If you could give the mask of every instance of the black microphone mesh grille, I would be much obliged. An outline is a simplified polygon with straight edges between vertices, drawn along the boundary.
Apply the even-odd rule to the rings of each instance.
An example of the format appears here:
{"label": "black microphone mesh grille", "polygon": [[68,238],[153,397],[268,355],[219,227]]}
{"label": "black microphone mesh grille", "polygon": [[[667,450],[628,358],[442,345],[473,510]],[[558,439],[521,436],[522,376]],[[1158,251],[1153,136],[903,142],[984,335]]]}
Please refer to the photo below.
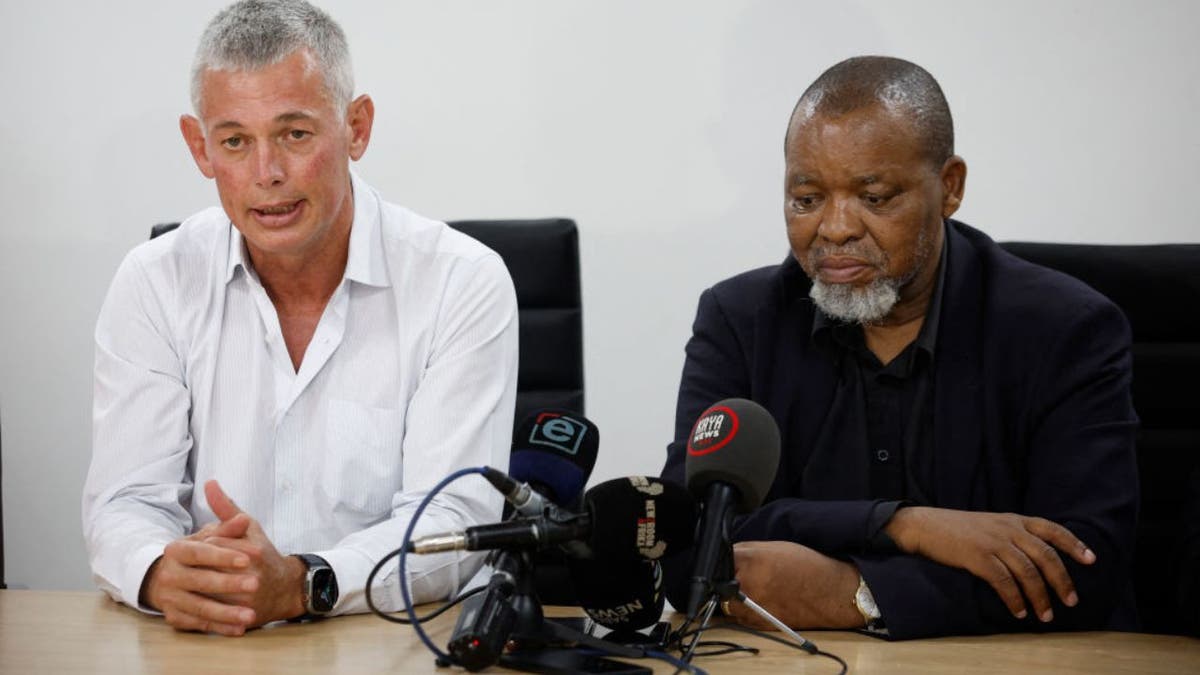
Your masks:
{"label": "black microphone mesh grille", "polygon": [[729,483],[739,491],[738,510],[742,513],[749,512],[761,505],[776,475],[780,454],[780,437],[777,425],[768,411],[753,401],[737,398],[721,400],[711,406],[697,419],[688,438],[685,471],[687,488],[698,498],[703,498],[707,487],[715,482]]}

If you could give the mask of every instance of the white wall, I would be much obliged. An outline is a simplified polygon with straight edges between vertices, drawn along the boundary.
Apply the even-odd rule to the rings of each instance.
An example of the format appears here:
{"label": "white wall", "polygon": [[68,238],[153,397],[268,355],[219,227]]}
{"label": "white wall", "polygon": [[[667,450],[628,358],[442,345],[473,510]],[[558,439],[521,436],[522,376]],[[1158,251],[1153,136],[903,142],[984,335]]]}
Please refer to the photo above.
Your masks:
{"label": "white wall", "polygon": [[[658,471],[670,436],[676,387],[697,296],[705,286],[741,270],[781,261],[786,252],[781,212],[781,139],[792,102],[819,72],[850,54],[887,52],[927,66],[947,91],[970,176],[962,218],[1001,239],[1113,242],[1199,241],[1195,196],[1200,179],[1200,129],[1193,119],[1200,106],[1200,4],[1192,2],[754,2],[327,2],[350,37],[360,89],[373,95],[378,112],[373,142],[358,171],[391,199],[437,218],[571,216],[581,228],[588,414],[602,429],[602,454],[593,479]],[[1,0],[0,15],[0,415],[3,425],[3,490],[8,581],[35,588],[90,587],[79,526],[79,496],[90,455],[91,333],[101,298],[123,253],[146,238],[151,223],[179,219],[215,201],[215,190],[193,167],[177,132],[177,117],[188,108],[187,73],[196,38],[223,1],[25,2]]]}

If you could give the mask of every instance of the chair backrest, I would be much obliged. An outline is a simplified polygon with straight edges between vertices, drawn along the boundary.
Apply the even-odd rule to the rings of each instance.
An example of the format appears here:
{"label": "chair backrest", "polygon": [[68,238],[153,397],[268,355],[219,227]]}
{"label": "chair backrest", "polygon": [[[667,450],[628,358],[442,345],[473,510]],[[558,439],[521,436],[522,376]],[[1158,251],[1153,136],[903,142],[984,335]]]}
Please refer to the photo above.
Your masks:
{"label": "chair backrest", "polygon": [[543,219],[539,220],[469,220],[448,222],[450,226],[476,239],[496,251],[507,265],[515,286],[519,313],[519,368],[515,424],[519,425],[533,411],[549,407],[563,408],[584,414],[583,346],[579,251],[576,223],[568,219]]}
{"label": "chair backrest", "polygon": [[1189,522],[1183,514],[1200,498],[1189,484],[1200,471],[1200,396],[1195,392],[1200,379],[1200,244],[1132,245],[1097,245],[1009,242],[1001,246],[1021,258],[1075,276],[1112,300],[1123,310],[1131,325],[1133,340],[1133,403],[1141,421],[1137,444],[1141,499],[1134,569],[1134,585],[1142,628],[1148,632],[1175,633],[1187,630],[1181,589],[1195,587],[1196,563],[1184,549],[1186,531],[1200,532],[1200,523]]}
{"label": "chair backrest", "polygon": [[[448,222],[450,226],[478,240],[499,254],[508,268],[515,287],[519,314],[519,369],[514,424],[519,425],[533,411],[544,408],[564,408],[584,414],[582,317],[578,233],[575,221],[560,218],[527,220],[466,220]],[[179,223],[164,223],[151,227],[151,239],[177,228]]]}

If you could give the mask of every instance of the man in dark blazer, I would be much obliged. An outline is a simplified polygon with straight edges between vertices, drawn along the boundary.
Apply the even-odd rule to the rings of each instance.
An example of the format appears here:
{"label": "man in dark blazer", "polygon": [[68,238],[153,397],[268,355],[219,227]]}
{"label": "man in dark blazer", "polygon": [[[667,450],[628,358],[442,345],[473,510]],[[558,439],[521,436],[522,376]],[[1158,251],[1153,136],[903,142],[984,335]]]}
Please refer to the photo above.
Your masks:
{"label": "man in dark blazer", "polygon": [[[785,213],[792,254],[782,265],[750,271],[717,284],[702,294],[682,375],[675,430],[663,475],[683,484],[687,436],[700,413],[719,399],[750,398],[770,411],[781,431],[782,456],[765,505],[734,522],[734,567],[743,591],[789,625],[804,628],[862,628],[895,639],[963,633],[1136,627],[1128,578],[1133,549],[1137,496],[1129,327],[1119,308],[1080,281],[1011,257],[981,232],[950,218],[962,201],[967,166],[954,152],[949,108],[935,80],[919,66],[897,59],[861,56],[835,65],[810,86],[795,107],[785,142]],[[676,607],[685,605],[689,560],[680,554],[666,564],[668,595]],[[723,603],[723,610],[741,623],[768,626],[737,601]]]}

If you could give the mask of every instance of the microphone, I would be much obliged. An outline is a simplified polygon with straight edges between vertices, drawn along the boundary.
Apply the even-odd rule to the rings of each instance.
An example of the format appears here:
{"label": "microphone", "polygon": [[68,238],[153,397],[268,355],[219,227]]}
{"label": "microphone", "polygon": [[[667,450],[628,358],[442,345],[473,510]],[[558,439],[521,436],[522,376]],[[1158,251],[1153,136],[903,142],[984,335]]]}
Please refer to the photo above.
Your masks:
{"label": "microphone", "polygon": [[696,503],[686,489],[651,477],[634,476],[610,480],[593,487],[584,495],[584,512],[576,514],[561,509],[535,517],[519,518],[500,523],[470,527],[463,531],[424,537],[409,542],[408,552],[420,554],[456,550],[479,550],[503,548],[527,549],[544,549],[559,544],[578,541],[586,543],[591,555],[602,560],[659,559],[669,551],[690,546],[694,537]]}
{"label": "microphone", "polygon": [[661,619],[665,604],[662,585],[663,579],[661,564],[656,560],[607,560],[600,558],[570,559],[568,563],[572,580],[578,589],[578,603],[593,621],[621,635],[653,625]]}
{"label": "microphone", "polygon": [[719,567],[723,565],[731,572],[731,543],[729,533],[730,521],[734,515],[748,513],[761,505],[775,477],[780,455],[780,437],[778,429],[769,412],[756,402],[732,397],[713,404],[698,418],[688,439],[685,472],[687,490],[702,501],[703,509],[696,535],[698,539],[687,609],[687,615],[694,617],[710,592]]}
{"label": "microphone", "polygon": [[543,515],[557,515],[564,512],[555,502],[547,498],[528,483],[519,481],[511,476],[491,467],[485,467],[483,475],[502,495],[518,516],[533,517]]}
{"label": "microphone", "polygon": [[[509,473],[515,480],[529,484],[532,488],[555,504],[568,509],[577,510],[580,506],[580,498],[594,467],[598,453],[599,431],[594,423],[577,413],[561,409],[543,409],[530,414],[515,431],[509,465]],[[537,515],[522,512],[518,509],[520,515]]]}
{"label": "microphone", "polygon": [[[589,516],[570,512],[578,509],[580,497],[597,458],[599,434],[597,427],[583,416],[565,410],[549,409],[533,413],[516,429],[509,464],[510,475],[485,466],[484,477],[503,494],[511,509],[506,509],[505,517],[514,512],[520,517],[495,525],[470,528],[464,532],[426,538],[411,543],[409,550],[419,553],[446,550],[502,549],[490,556],[494,572],[484,592],[467,600],[461,612],[448,647],[453,659],[474,672],[497,662],[508,639],[515,633],[536,633],[543,619],[531,577],[536,567],[529,550],[547,551],[555,543],[577,554],[589,553],[580,540],[588,534]],[[561,557],[562,551],[551,551]]]}
{"label": "microphone", "polygon": [[585,538],[591,531],[590,517],[586,514],[569,514],[567,518],[560,520],[548,515],[536,517],[516,518],[500,523],[469,527],[464,531],[424,537],[410,542],[407,552],[421,554],[461,550],[473,551],[497,549],[544,549],[551,546]]}

